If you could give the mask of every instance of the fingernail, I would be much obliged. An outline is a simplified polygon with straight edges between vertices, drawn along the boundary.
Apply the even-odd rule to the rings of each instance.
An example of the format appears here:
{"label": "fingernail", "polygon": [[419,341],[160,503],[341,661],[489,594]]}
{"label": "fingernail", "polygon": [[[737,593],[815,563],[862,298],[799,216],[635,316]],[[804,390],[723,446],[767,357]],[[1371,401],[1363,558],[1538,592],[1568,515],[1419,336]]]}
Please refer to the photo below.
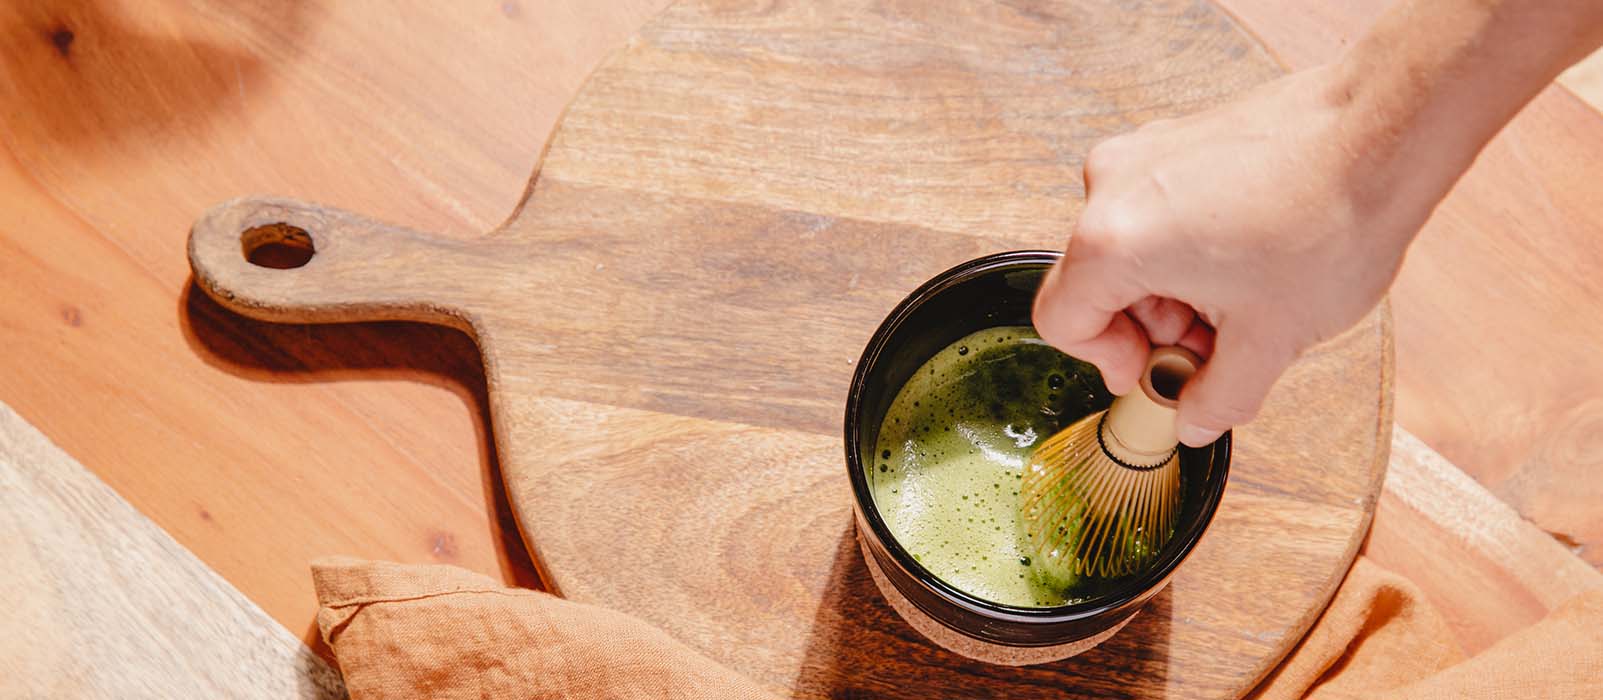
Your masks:
{"label": "fingernail", "polygon": [[1216,431],[1192,425],[1180,425],[1177,430],[1179,441],[1190,447],[1203,447],[1215,441],[1222,435],[1222,431]]}

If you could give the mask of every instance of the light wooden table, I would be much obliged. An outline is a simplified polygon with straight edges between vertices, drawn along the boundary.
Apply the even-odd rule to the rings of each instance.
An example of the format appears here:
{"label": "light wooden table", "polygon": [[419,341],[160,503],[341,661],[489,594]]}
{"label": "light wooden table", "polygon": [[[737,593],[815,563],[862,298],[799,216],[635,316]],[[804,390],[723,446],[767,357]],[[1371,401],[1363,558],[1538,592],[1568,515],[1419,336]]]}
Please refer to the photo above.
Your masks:
{"label": "light wooden table", "polygon": [[[316,327],[266,325],[225,313],[192,288],[183,250],[188,224],[210,204],[246,193],[274,193],[323,202],[427,230],[469,237],[497,224],[517,199],[546,134],[589,70],[665,0],[442,3],[37,0],[0,6],[0,298],[0,397],[273,617],[307,640],[315,638],[308,559],[334,553],[411,562],[450,562],[538,586],[509,518],[484,420],[483,378],[472,343],[456,332],[405,324]],[[1563,88],[1547,90],[1488,150],[1423,233],[1395,289],[1399,423],[1593,564],[1603,563],[1599,462],[1603,462],[1603,366],[1589,351],[1603,341],[1597,271],[1603,258],[1603,119]],[[1382,501],[1368,550],[1381,563],[1415,577],[1460,626],[1460,640],[1472,651],[1535,619],[1555,602],[1532,592],[1513,563],[1450,555],[1473,544],[1455,529],[1469,520],[1429,504]],[[1386,2],[1222,2],[1293,68],[1325,60],[1357,36]],[[1523,590],[1519,603],[1490,610],[1478,598]]]}

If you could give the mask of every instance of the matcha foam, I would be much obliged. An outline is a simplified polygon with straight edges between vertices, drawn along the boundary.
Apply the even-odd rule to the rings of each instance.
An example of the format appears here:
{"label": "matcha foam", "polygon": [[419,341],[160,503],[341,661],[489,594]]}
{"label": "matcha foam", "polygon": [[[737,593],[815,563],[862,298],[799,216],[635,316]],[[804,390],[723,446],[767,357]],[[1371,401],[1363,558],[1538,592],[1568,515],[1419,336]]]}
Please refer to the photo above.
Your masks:
{"label": "matcha foam", "polygon": [[1035,445],[1085,415],[1107,407],[1111,400],[1095,368],[1049,346],[1028,325],[985,329],[959,339],[925,362],[901,388],[882,421],[872,461],[866,462],[876,507],[898,542],[926,569],[952,586],[985,600],[1021,607],[1058,606],[1093,597],[1095,585],[1032,565],[1019,522],[1018,495],[1024,464]]}

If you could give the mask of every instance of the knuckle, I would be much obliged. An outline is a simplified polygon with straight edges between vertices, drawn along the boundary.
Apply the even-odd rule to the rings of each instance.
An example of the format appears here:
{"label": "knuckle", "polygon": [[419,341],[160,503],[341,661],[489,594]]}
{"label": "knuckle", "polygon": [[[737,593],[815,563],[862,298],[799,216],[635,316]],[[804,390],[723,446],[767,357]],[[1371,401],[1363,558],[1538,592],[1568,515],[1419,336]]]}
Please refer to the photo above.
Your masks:
{"label": "knuckle", "polygon": [[1088,174],[1095,178],[1110,172],[1118,163],[1122,153],[1125,149],[1126,137],[1122,136],[1116,136],[1099,143],[1090,149],[1086,156],[1085,167]]}
{"label": "knuckle", "polygon": [[1086,252],[1107,256],[1116,256],[1125,252],[1132,243],[1140,238],[1145,226],[1144,218],[1137,209],[1115,202],[1101,201],[1089,205],[1082,214],[1077,230],[1077,238],[1082,239],[1081,245]]}
{"label": "knuckle", "polygon": [[1060,315],[1042,311],[1041,305],[1038,304],[1032,319],[1032,323],[1040,337],[1049,344],[1060,349],[1068,348],[1081,340],[1076,334],[1072,333],[1067,320]]}

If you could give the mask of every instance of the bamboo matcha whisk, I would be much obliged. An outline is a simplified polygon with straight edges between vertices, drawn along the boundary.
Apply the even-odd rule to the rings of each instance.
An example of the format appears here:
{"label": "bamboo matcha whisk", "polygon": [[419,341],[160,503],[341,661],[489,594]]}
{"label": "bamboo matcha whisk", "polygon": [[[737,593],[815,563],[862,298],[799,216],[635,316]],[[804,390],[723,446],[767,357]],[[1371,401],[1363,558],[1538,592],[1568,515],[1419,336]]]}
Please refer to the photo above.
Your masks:
{"label": "bamboo matcha whisk", "polygon": [[1180,389],[1202,363],[1197,355],[1182,347],[1154,348],[1138,389],[1115,399],[1107,410],[1088,415],[1040,444],[1025,466],[1020,493],[1021,518],[1037,561],[1048,567],[1081,576],[1124,577],[1142,568],[1172,536],[1179,514],[1180,477],[1175,416]]}

